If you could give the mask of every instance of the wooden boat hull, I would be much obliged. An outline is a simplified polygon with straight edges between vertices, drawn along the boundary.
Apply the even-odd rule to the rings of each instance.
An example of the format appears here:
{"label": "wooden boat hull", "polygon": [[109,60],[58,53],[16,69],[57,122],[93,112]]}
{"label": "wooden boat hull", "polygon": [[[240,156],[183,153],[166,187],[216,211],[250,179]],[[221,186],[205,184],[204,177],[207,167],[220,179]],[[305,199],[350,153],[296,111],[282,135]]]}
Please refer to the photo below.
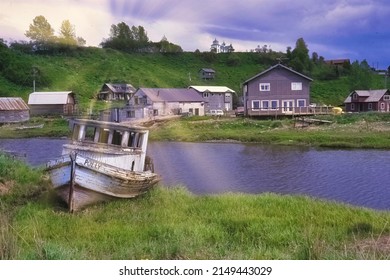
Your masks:
{"label": "wooden boat hull", "polygon": [[144,193],[154,186],[160,179],[158,175],[149,171],[141,172],[130,171],[109,165],[78,154],[73,154],[69,155],[64,155],[54,161],[50,161],[47,165],[47,169],[50,175],[53,187],[61,198],[67,203],[71,212],[79,210],[93,204],[100,202],[123,198],[132,198],[140,195]]}

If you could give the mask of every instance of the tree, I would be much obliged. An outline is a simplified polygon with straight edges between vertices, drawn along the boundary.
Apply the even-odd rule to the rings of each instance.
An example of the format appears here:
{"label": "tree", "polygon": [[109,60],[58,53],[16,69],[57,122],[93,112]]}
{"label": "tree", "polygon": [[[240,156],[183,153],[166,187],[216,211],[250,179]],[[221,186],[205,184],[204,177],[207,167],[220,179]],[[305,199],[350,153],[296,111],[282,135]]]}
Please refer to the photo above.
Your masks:
{"label": "tree", "polygon": [[42,43],[47,43],[51,42],[55,40],[54,31],[54,30],[44,16],[40,15],[42,16],[38,16],[33,19],[33,23],[29,25],[29,30],[26,31],[25,36],[31,39],[37,43],[39,44]]}
{"label": "tree", "polygon": [[369,65],[366,60],[361,61],[363,62],[356,61],[351,64],[351,66],[349,78],[350,86],[350,90],[367,90],[371,88],[372,86],[373,77],[373,73],[370,66]]}
{"label": "tree", "polygon": [[305,73],[306,74],[310,74],[312,69],[312,64],[310,60],[308,47],[307,46],[303,38],[299,38],[296,42],[296,45],[294,49],[291,53],[291,55],[290,66],[296,70],[296,71]]}
{"label": "tree", "polygon": [[68,45],[77,45],[78,43],[76,36],[75,29],[74,25],[71,24],[69,20],[64,20],[61,25],[60,31],[59,42]]}

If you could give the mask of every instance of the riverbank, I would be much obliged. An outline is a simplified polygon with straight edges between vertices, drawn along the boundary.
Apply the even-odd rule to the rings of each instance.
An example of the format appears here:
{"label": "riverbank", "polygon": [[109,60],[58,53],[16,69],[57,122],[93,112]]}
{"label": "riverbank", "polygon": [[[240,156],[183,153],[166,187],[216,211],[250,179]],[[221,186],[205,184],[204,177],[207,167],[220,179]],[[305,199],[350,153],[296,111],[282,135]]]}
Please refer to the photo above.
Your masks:
{"label": "riverbank", "polygon": [[[264,120],[245,118],[224,117],[220,118],[204,117],[185,117],[181,118],[154,120],[144,123],[150,130],[149,140],[154,141],[168,141],[201,142],[210,141],[241,142],[282,145],[293,145],[319,147],[343,148],[378,149],[390,149],[390,114],[370,113],[363,114],[346,114],[338,116],[317,116],[316,119],[323,120],[327,123],[318,122],[302,127],[300,123],[293,118],[273,119]],[[25,124],[14,124],[0,126],[0,138],[62,137],[70,136],[68,122],[65,118],[33,118]],[[21,127],[25,129],[17,129]]]}
{"label": "riverbank", "polygon": [[191,194],[183,187],[169,188],[160,185],[144,196],[131,200],[122,200],[94,206],[75,214],[69,214],[64,206],[50,190],[48,179],[42,170],[31,168],[20,162],[0,155],[0,221],[0,259],[263,259],[388,259],[390,252],[390,213],[354,207],[336,203],[323,201],[301,196],[277,195],[268,193],[259,195],[233,194],[198,196]]}
{"label": "riverbank", "polygon": [[245,118],[207,118],[203,117],[183,118],[177,121],[169,121],[162,123],[157,123],[151,127],[150,139],[157,141],[186,141],[191,142],[214,141],[228,141],[251,142],[264,144],[287,145],[295,145],[319,147],[344,148],[379,149],[390,149],[390,114],[351,114],[351,115],[316,117],[319,119],[327,121],[326,123],[316,123],[303,127],[296,121],[292,118],[265,120],[261,120]]}

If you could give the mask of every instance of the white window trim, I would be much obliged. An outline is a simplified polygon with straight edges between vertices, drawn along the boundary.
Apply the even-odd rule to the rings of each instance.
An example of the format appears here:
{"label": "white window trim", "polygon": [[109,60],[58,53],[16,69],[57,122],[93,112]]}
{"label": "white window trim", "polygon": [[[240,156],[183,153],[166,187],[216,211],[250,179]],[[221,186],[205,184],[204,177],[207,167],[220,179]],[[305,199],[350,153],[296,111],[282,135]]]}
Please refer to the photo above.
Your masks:
{"label": "white window trim", "polygon": [[[274,110],[279,110],[279,100],[270,100],[270,106],[271,110],[276,111]],[[276,101],[276,108],[273,108],[272,103],[273,102]]]}
{"label": "white window trim", "polygon": [[[297,99],[296,107],[306,107],[306,99]],[[299,106],[299,102],[302,101],[303,101],[304,105],[303,103],[303,106]]]}
{"label": "white window trim", "polygon": [[[270,108],[270,104],[269,100],[261,100],[261,110],[264,111],[268,111]],[[268,103],[268,106],[266,107],[263,106],[265,101],[266,102]]]}
{"label": "white window trim", "polygon": [[372,103],[368,103],[368,110],[372,110],[373,106],[373,104]]}
{"label": "white window trim", "polygon": [[[261,110],[264,111],[275,111],[279,109],[279,100],[261,100],[260,106],[261,104]],[[268,107],[264,107],[263,105],[263,102],[268,102]],[[276,106],[277,107],[273,108],[272,103],[275,102],[276,102]]]}
{"label": "white window trim", "polygon": [[[252,111],[259,111],[261,107],[261,101],[259,100],[252,100],[251,103],[252,106],[251,107]],[[259,108],[254,108],[254,102],[259,102]]]}
{"label": "white window trim", "polygon": [[351,103],[351,111],[355,111],[355,104],[353,103]]}
{"label": "white window trim", "polygon": [[292,82],[291,85],[291,90],[294,91],[302,91],[303,88],[302,83],[303,82]]}
{"label": "white window trim", "polygon": [[[270,88],[270,83],[260,83],[259,86],[259,90],[262,91],[268,91],[272,90]],[[265,88],[262,88],[263,87]]]}
{"label": "white window trim", "polygon": [[386,101],[390,101],[390,95],[384,95],[383,100]]}

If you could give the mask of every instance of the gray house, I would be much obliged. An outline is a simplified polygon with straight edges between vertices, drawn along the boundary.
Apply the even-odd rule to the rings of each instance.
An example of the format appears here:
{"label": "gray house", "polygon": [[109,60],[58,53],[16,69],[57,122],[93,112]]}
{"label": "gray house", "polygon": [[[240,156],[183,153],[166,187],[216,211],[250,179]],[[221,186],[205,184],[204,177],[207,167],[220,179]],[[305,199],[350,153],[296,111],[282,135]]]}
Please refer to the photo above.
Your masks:
{"label": "gray house", "polygon": [[281,115],[303,114],[308,112],[310,101],[310,83],[312,79],[281,64],[277,64],[245,81],[243,85],[244,109],[244,114],[248,116]]}
{"label": "gray house", "polygon": [[132,94],[134,94],[136,90],[131,84],[117,84],[105,83],[102,87],[98,94],[98,99],[101,100],[111,101],[114,100],[129,100]]}
{"label": "gray house", "polygon": [[30,117],[29,108],[22,98],[16,97],[15,98],[9,97],[1,97],[0,100],[0,123],[12,123],[28,121]]}
{"label": "gray house", "polygon": [[215,77],[215,70],[208,68],[203,68],[199,70],[199,77],[202,79],[208,80],[216,78]]}
{"label": "gray house", "polygon": [[390,112],[390,90],[386,89],[380,89],[378,90],[356,90],[350,93],[344,102],[345,106],[345,112],[370,112],[374,111],[379,112]]}
{"label": "gray house", "polygon": [[204,116],[204,103],[203,99],[198,92],[190,88],[139,88],[128,102],[127,106],[123,108],[118,108],[102,112],[101,119],[109,121],[122,122],[135,120],[186,114]]}
{"label": "gray house", "polygon": [[28,104],[30,108],[30,115],[72,115],[77,112],[77,106],[74,92],[70,91],[59,91],[55,92],[34,92],[29,95]]}
{"label": "gray house", "polygon": [[204,107],[205,113],[210,112],[210,110],[214,110],[221,109],[219,110],[229,111],[233,109],[233,96],[235,93],[235,91],[227,87],[223,86],[190,86],[189,88],[195,89],[202,97],[204,101]]}

